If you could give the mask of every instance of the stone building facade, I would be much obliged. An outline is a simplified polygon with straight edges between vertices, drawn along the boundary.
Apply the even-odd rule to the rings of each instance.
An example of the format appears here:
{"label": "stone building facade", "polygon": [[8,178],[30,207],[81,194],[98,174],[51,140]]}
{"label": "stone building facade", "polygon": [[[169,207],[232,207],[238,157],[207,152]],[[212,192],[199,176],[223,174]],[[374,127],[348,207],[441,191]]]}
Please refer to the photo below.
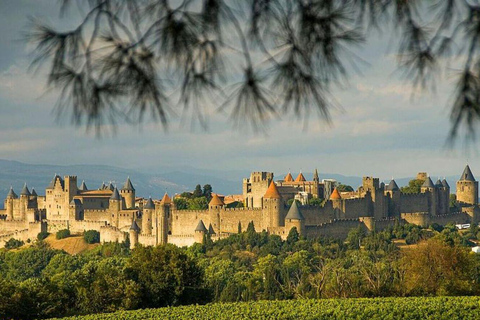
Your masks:
{"label": "stone building facade", "polygon": [[[403,194],[394,180],[387,185],[380,183],[378,178],[364,177],[361,185],[355,192],[341,193],[336,189],[328,191],[315,173],[312,181],[307,181],[301,172],[294,180],[290,173],[282,180],[275,182],[273,172],[253,172],[249,178],[243,180],[243,187],[245,206],[241,208],[227,208],[221,198],[214,193],[207,210],[177,210],[174,203],[166,193],[161,200],[135,198],[135,189],[129,177],[121,189],[108,185],[103,185],[98,189],[89,191],[84,181],[79,188],[76,176],[55,176],[45,191],[45,196],[40,196],[25,185],[18,197],[12,188],[4,201],[4,209],[0,211],[0,247],[12,237],[22,240],[35,239],[40,231],[56,232],[61,229],[68,229],[73,233],[81,233],[87,230],[98,230],[103,242],[130,240],[130,244],[156,245],[169,242],[181,246],[190,245],[201,240],[208,233],[214,240],[245,230],[252,221],[257,231],[265,230],[270,233],[286,238],[291,228],[296,227],[300,234],[307,237],[327,236],[344,238],[352,227],[362,226],[369,230],[382,229],[396,222],[409,222],[424,226],[434,223],[445,224],[451,222],[457,223],[478,222],[478,183],[467,165],[457,184],[457,199],[461,210],[451,213],[449,208],[450,188],[446,180],[434,182],[424,174],[425,181],[419,194]],[[299,205],[295,202],[289,207],[285,204],[299,193],[306,194],[311,198],[322,198],[327,194],[328,200],[321,206]]]}

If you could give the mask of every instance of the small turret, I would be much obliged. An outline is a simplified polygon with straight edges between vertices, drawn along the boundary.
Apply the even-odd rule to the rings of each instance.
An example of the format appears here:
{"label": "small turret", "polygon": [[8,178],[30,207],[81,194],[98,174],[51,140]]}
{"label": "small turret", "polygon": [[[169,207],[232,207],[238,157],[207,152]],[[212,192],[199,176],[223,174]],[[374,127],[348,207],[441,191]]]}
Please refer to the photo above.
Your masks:
{"label": "small turret", "polygon": [[394,179],[392,179],[386,188],[387,191],[398,191],[400,190]]}
{"label": "small turret", "polygon": [[152,233],[152,229],[154,217],[155,209],[155,205],[151,198],[151,196],[143,207],[142,224],[142,233],[146,235],[151,235]]}
{"label": "small turret", "polygon": [[433,182],[430,177],[427,177],[425,181],[424,182],[421,187],[421,191],[422,193],[428,191],[433,191],[435,188],[435,186]]}
{"label": "small turret", "polygon": [[129,230],[130,245],[130,249],[134,249],[135,247],[138,243],[138,237],[140,230],[135,220],[132,219],[132,224]]}
{"label": "small turret", "polygon": [[195,242],[198,243],[203,243],[204,236],[208,233],[208,231],[205,226],[202,220],[200,220],[195,230]]}
{"label": "small turret", "polygon": [[306,180],[303,174],[302,173],[301,171],[296,178],[295,181],[296,182],[305,182]]}
{"label": "small turret", "polygon": [[438,188],[443,188],[443,185],[441,180],[439,179],[438,179],[435,184],[435,187]]}
{"label": "small turret", "polygon": [[470,168],[467,164],[457,184],[457,201],[463,206],[467,206],[471,205],[475,206],[478,202],[478,181],[476,181]]}
{"label": "small turret", "polygon": [[172,202],[170,198],[166,192],[161,201],[157,211],[158,219],[158,238],[159,244],[166,244],[168,241],[168,234],[169,228],[168,219],[170,216]]}
{"label": "small turret", "polygon": [[28,188],[27,183],[25,183],[23,188],[20,194],[20,196],[24,196],[29,197],[31,194]]}
{"label": "small turret", "polygon": [[88,191],[88,189],[84,180],[83,180],[81,185],[79,189],[81,191]]}
{"label": "small turret", "polygon": [[212,225],[210,224],[209,223],[208,234],[211,235],[209,236],[214,235],[216,234],[214,230]]}
{"label": "small turret", "polygon": [[33,197],[38,197],[38,196],[34,188],[32,188],[31,195]]}
{"label": "small turret", "polygon": [[122,196],[125,200],[126,208],[128,209],[135,208],[135,189],[129,177],[127,177],[127,179],[124,185],[120,191],[120,192]]}
{"label": "small turret", "polygon": [[6,220],[13,220],[13,214],[14,200],[18,198],[18,197],[14,191],[12,186],[7,195],[5,202],[6,216]]}
{"label": "small turret", "polygon": [[293,202],[285,218],[285,228],[287,232],[286,231],[287,235],[289,231],[295,226],[297,230],[300,235],[303,235],[305,231],[305,220],[298,207],[296,201],[293,201]]}
{"label": "small turret", "polygon": [[284,225],[284,219],[282,219],[282,213],[283,201],[281,196],[276,185],[273,180],[272,180],[266,192],[263,197],[264,209],[262,212],[263,217],[262,220],[262,227],[265,231],[270,227],[278,227]]}
{"label": "small turret", "polygon": [[293,182],[293,178],[290,172],[285,176],[284,181],[287,182]]}
{"label": "small turret", "polygon": [[119,193],[117,188],[114,188],[114,189],[111,196],[109,200],[109,209],[112,213],[113,217],[112,218],[112,222],[111,222],[113,226],[118,227],[119,219],[119,212],[122,208],[122,199]]}
{"label": "small turret", "polygon": [[317,182],[319,181],[319,177],[318,170],[316,169],[314,170],[313,181]]}
{"label": "small turret", "polygon": [[17,199],[18,197],[16,193],[14,192],[13,187],[11,187],[7,195],[7,198],[13,199]]}

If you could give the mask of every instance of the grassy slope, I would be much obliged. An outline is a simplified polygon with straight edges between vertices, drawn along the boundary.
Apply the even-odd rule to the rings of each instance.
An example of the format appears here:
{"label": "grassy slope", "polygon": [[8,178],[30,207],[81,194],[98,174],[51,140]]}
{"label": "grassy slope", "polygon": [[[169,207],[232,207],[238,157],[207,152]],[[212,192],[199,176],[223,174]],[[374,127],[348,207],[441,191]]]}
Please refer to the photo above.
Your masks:
{"label": "grassy slope", "polygon": [[63,319],[93,320],[136,319],[272,319],[365,319],[371,320],[382,319],[445,319],[451,320],[456,319],[480,319],[480,297],[417,297],[411,298],[336,299],[312,300],[264,301],[245,303],[220,303],[201,306],[188,306],[130,311],[122,311],[114,313],[73,317]]}
{"label": "grassy slope", "polygon": [[94,248],[100,244],[88,244],[84,241],[83,236],[72,236],[64,239],[56,240],[55,234],[51,234],[44,240],[54,249],[64,250],[70,254],[77,254]]}

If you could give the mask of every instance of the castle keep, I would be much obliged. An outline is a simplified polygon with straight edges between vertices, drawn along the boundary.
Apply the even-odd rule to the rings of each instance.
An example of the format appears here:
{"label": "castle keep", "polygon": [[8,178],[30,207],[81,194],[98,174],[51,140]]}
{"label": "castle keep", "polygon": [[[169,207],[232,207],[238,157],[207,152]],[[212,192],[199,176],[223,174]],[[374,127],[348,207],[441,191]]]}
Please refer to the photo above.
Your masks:
{"label": "castle keep", "polygon": [[[457,184],[457,196],[458,212],[449,212],[450,187],[445,179],[434,182],[425,173],[417,175],[417,179],[425,180],[418,194],[403,194],[393,179],[387,185],[380,183],[378,178],[364,177],[361,186],[354,192],[338,192],[331,180],[320,181],[316,169],[312,181],[307,181],[301,172],[294,180],[290,173],[283,179],[276,181],[272,172],[253,172],[249,178],[243,180],[244,208],[227,208],[222,198],[214,193],[207,210],[177,210],[174,203],[166,193],[161,200],[136,198],[134,186],[128,177],[122,188],[118,189],[110,184],[90,191],[84,182],[78,187],[76,176],[54,176],[42,197],[25,185],[18,196],[11,188],[4,202],[4,209],[0,211],[0,247],[11,238],[22,240],[35,239],[39,232],[47,231],[52,233],[62,229],[68,229],[73,233],[81,233],[87,230],[98,230],[102,242],[129,240],[132,247],[139,243],[145,245],[156,245],[166,243],[173,243],[181,246],[201,242],[206,234],[217,239],[245,230],[252,220],[257,231],[263,230],[286,238],[293,226],[305,237],[330,236],[344,238],[351,228],[361,226],[369,230],[382,229],[398,221],[426,226],[433,223],[444,224],[451,222],[458,223],[478,222],[478,184],[467,164]],[[307,201],[312,198],[326,199],[322,206],[310,206]],[[293,200],[292,206],[286,206],[289,199],[298,199],[302,205]]]}

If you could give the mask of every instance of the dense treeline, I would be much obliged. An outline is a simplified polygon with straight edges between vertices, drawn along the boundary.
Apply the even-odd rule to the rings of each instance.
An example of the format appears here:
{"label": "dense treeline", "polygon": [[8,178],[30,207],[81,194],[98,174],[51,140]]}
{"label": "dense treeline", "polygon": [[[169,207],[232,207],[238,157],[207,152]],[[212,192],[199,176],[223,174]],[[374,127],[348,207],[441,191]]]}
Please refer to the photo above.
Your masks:
{"label": "dense treeline", "polygon": [[[462,235],[452,226],[443,227],[435,225],[425,229],[412,225],[399,225],[381,232],[366,233],[360,228],[351,230],[346,242],[324,238],[309,240],[300,238],[296,230],[292,230],[284,242],[279,236],[255,232],[254,225],[250,224],[245,232],[214,242],[207,237],[204,242],[185,249],[170,245],[154,247],[138,247],[130,251],[127,245],[114,243],[102,245],[84,254],[72,256],[62,251],[52,250],[41,240],[29,248],[0,251],[0,318],[31,319],[175,305],[281,299],[355,297],[461,295],[480,294],[480,258],[468,248],[479,234],[475,226]],[[393,239],[404,239],[408,243],[417,245],[400,250]]]}

